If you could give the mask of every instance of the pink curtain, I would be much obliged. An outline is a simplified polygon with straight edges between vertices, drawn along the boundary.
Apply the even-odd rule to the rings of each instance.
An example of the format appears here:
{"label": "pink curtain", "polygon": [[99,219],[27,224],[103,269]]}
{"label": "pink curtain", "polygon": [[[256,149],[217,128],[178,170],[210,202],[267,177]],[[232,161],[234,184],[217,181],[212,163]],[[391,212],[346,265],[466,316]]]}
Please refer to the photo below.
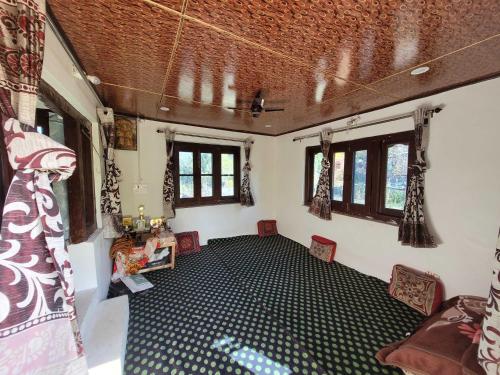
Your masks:
{"label": "pink curtain", "polygon": [[0,0],[0,103],[4,138],[10,164],[15,172],[3,209],[0,245],[0,373],[13,374],[43,373],[52,374],[80,374],[86,372],[86,364],[75,314],[73,274],[63,235],[63,227],[58,205],[51,187],[51,182],[69,178],[77,165],[74,152],[43,135],[36,133],[34,123],[38,88],[43,60],[45,20],[45,0]]}

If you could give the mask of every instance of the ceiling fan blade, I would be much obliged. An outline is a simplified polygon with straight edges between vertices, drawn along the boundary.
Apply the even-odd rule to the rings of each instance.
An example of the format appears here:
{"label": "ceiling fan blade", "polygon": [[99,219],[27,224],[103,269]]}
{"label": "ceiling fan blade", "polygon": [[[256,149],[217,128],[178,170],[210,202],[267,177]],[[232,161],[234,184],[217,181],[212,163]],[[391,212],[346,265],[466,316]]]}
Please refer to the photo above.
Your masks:
{"label": "ceiling fan blade", "polygon": [[235,110],[246,111],[250,110],[249,108],[235,107],[225,107],[228,109]]}
{"label": "ceiling fan blade", "polygon": [[265,108],[264,111],[267,112],[272,112],[283,111],[286,109],[282,108]]}
{"label": "ceiling fan blade", "polygon": [[284,99],[268,99],[267,98],[266,103],[270,104],[268,103],[277,104],[284,104],[289,102],[288,100]]}

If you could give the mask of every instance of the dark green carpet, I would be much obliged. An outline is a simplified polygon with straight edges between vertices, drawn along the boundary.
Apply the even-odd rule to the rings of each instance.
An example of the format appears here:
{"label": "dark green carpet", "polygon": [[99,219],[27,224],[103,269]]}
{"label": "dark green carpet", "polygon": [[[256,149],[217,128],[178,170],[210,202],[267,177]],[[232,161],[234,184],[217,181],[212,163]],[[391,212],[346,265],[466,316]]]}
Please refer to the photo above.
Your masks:
{"label": "dark green carpet", "polygon": [[424,318],[421,314],[389,296],[387,292],[387,283],[336,262],[328,264],[309,255],[306,247],[282,236],[259,238],[255,236],[242,236],[231,238],[210,240],[208,244],[209,250],[215,253],[243,288],[261,304],[273,318],[279,321],[317,361],[322,368],[333,374],[380,374],[402,373],[396,369],[379,365],[374,356],[382,346],[401,339],[416,328]]}
{"label": "dark green carpet", "polygon": [[234,238],[211,240],[201,253],[179,257],[175,270],[164,270],[144,274],[156,286],[146,294],[130,296],[130,317],[125,368],[125,374],[322,374],[355,374],[400,373],[394,369],[380,366],[373,357],[375,352],[386,343],[400,339],[417,326],[424,317],[386,295],[387,284],[337,263],[328,265],[309,256],[305,247],[281,236],[260,239],[256,236],[242,236]]}
{"label": "dark green carpet", "polygon": [[144,274],[155,286],[144,295],[130,295],[130,315],[125,370],[126,374],[287,374],[293,373],[306,374],[325,374],[322,369],[288,332],[273,319],[265,314],[252,296],[245,292],[213,253],[204,248],[201,253],[178,257],[175,270],[162,270]]}

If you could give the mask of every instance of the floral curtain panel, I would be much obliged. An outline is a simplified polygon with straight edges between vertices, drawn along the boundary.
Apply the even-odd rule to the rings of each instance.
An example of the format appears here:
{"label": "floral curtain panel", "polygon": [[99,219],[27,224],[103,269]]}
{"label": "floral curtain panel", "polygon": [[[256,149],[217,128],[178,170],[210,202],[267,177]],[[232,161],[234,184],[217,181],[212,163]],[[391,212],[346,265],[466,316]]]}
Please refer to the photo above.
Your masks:
{"label": "floral curtain panel", "polygon": [[240,190],[240,199],[241,205],[249,207],[254,205],[254,201],[253,196],[251,191],[250,180],[250,173],[251,169],[250,162],[251,147],[253,142],[251,139],[247,139],[244,144],[245,158],[245,163],[242,170],[243,174],[242,182]]}
{"label": "floral curtain panel", "polygon": [[482,333],[479,344],[478,357],[479,364],[481,365],[488,375],[497,375],[500,371],[500,232],[499,232],[494,260],[492,283],[487,303],[485,315],[482,327]]}
{"label": "floral curtain panel", "polygon": [[43,135],[36,133],[34,124],[37,95],[43,59],[45,20],[45,0],[11,0],[0,2],[0,104],[3,131],[9,162],[15,172],[3,209],[0,245],[0,373],[11,374],[45,373],[50,374],[80,374],[86,372],[86,364],[75,314],[73,273],[64,240],[63,226],[59,209],[51,187],[51,182],[69,178],[76,167],[76,158],[74,152]]}
{"label": "floral curtain panel", "polygon": [[105,175],[101,190],[101,206],[104,234],[104,238],[118,238],[121,234],[121,220],[122,216],[121,201],[118,180],[121,174],[120,169],[116,166],[114,158],[116,135],[116,130],[113,111],[111,108],[98,108],[97,112],[102,128],[105,140],[104,151],[104,159]]}
{"label": "floral curtain panel", "polygon": [[429,127],[430,113],[428,109],[424,108],[419,108],[414,112],[415,132],[415,141],[416,157],[415,164],[410,167],[410,180],[408,185],[405,205],[403,213],[403,218],[399,226],[398,240],[404,245],[408,245],[419,248],[428,248],[437,247],[433,237],[428,230],[425,219],[424,210],[424,189],[426,165],[425,153],[427,145]]}
{"label": "floral curtain panel", "polygon": [[166,147],[166,166],[164,178],[163,191],[163,213],[165,218],[175,218],[174,192],[174,180],[173,169],[174,171],[173,157],[174,143],[175,133],[165,129],[164,131]]}
{"label": "floral curtain panel", "polygon": [[330,129],[325,129],[321,131],[320,138],[321,146],[323,157],[321,165],[322,167],[316,191],[309,208],[309,212],[314,215],[326,220],[331,220],[331,204],[329,176],[330,165],[329,156],[329,152],[332,141],[333,134]]}

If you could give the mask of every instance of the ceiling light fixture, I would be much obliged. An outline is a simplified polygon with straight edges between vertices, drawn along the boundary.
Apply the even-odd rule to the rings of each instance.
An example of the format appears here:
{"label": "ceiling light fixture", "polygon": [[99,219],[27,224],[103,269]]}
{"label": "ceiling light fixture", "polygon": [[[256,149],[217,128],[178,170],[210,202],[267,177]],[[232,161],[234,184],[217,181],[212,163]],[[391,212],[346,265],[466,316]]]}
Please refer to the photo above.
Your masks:
{"label": "ceiling light fixture", "polygon": [[422,66],[417,68],[416,68],[411,71],[410,74],[414,76],[423,74],[429,71],[431,69],[427,66]]}
{"label": "ceiling light fixture", "polygon": [[167,112],[171,109],[165,106],[161,106],[159,109],[162,111]]}
{"label": "ceiling light fixture", "polygon": [[86,76],[88,80],[88,81],[92,83],[92,84],[97,86],[98,85],[102,82],[101,81],[98,76],[92,75],[88,75]]}
{"label": "ceiling light fixture", "polygon": [[264,126],[266,127],[267,128],[273,127],[272,126],[268,124]]}

